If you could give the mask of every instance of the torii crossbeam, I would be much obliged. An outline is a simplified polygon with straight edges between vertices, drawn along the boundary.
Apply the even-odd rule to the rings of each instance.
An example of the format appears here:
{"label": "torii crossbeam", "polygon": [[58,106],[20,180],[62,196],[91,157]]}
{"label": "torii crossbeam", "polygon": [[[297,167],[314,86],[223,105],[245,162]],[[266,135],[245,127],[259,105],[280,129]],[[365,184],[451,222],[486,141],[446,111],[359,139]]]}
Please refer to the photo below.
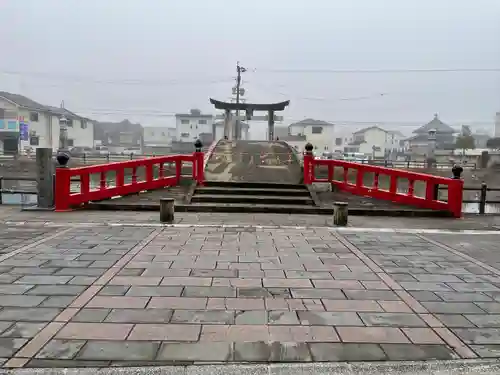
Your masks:
{"label": "torii crossbeam", "polygon": [[241,130],[238,125],[238,121],[235,122],[234,129],[231,125],[231,110],[239,111],[240,110],[246,111],[246,115],[247,119],[251,119],[254,111],[268,111],[268,140],[271,141],[274,139],[274,111],[283,111],[288,106],[290,102],[289,100],[277,103],[263,104],[241,103],[233,103],[220,101],[210,98],[210,103],[214,105],[216,109],[221,109],[225,111],[224,136],[228,139],[241,139]]}

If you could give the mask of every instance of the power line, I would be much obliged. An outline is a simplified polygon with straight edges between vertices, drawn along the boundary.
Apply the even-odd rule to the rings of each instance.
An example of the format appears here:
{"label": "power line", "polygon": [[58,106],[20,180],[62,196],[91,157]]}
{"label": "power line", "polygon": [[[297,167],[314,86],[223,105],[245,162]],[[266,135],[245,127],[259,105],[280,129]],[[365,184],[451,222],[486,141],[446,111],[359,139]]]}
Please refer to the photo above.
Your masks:
{"label": "power line", "polygon": [[410,73],[496,73],[500,72],[500,68],[494,68],[433,68],[427,69],[423,68],[419,69],[284,69],[262,68],[257,68],[250,70],[251,72],[262,73],[303,73],[326,74],[372,74],[395,73],[399,74]]}
{"label": "power line", "polygon": [[63,82],[105,84],[118,85],[132,85],[155,86],[187,84],[214,84],[226,82],[232,82],[234,78],[229,76],[208,79],[197,79],[193,78],[187,79],[172,79],[168,80],[156,79],[152,80],[142,79],[98,79],[90,77],[70,75],[50,74],[52,73],[18,71],[10,70],[0,70],[1,74],[18,76],[35,77],[57,80]]}

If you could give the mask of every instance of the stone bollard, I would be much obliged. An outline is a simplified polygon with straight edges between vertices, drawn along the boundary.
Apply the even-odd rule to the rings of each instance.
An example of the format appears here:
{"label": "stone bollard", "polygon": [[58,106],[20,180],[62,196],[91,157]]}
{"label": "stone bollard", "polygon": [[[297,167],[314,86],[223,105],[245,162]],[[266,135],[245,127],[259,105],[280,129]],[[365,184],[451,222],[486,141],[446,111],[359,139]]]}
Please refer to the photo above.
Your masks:
{"label": "stone bollard", "polygon": [[174,198],[161,198],[160,201],[160,222],[169,224],[173,223],[174,219],[174,215],[175,207],[174,202],[175,202]]}
{"label": "stone bollard", "polygon": [[348,222],[348,203],[346,202],[334,202],[333,206],[334,210],[333,215],[333,224],[336,226],[346,226]]}

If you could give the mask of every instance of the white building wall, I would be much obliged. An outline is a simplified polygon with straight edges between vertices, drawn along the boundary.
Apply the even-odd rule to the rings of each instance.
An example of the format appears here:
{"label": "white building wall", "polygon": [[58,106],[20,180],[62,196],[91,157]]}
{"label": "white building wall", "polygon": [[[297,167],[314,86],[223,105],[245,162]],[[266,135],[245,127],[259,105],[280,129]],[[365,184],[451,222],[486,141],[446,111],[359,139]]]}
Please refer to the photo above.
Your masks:
{"label": "white building wall", "polygon": [[168,127],[153,127],[143,127],[143,138],[145,146],[152,145],[157,145],[162,146],[167,145],[171,145],[172,141],[176,139],[177,129]]}
{"label": "white building wall", "polygon": [[177,141],[183,142],[187,142],[191,143],[195,140],[199,138],[199,133],[208,133],[212,134],[213,117],[201,116],[196,116],[191,114],[187,116],[176,115],[176,135]]}
{"label": "white building wall", "polygon": [[[307,142],[311,143],[314,147],[314,152],[320,154],[326,151],[331,152],[334,148],[334,125],[326,125],[292,124],[289,129],[291,135],[302,135],[306,136]],[[313,128],[318,128],[321,127],[322,129],[321,133],[313,133]]]}

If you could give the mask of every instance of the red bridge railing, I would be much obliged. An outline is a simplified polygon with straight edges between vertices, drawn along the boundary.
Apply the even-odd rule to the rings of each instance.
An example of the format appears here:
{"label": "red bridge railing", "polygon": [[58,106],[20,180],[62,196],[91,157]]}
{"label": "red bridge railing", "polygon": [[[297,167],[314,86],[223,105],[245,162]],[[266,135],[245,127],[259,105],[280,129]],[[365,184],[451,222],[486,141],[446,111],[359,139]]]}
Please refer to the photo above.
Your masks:
{"label": "red bridge railing", "polygon": [[[204,182],[203,152],[194,152],[193,154],[164,156],[135,160],[74,168],[62,167],[56,169],[55,184],[55,210],[59,212],[67,211],[74,207],[82,205],[92,201],[97,201],[142,192],[180,184],[183,163],[192,163],[192,177],[199,185]],[[71,184],[76,181],[80,183],[78,188],[74,191]]]}
{"label": "red bridge railing", "polygon": [[[370,197],[425,209],[439,210],[451,212],[455,218],[461,217],[462,209],[463,180],[443,177],[395,169],[338,160],[319,160],[310,155],[305,154],[304,159],[304,183],[309,184],[316,182],[331,182],[338,190],[348,192],[355,195]],[[446,202],[439,199],[439,186],[447,187],[448,195]],[[317,167],[326,166],[327,178],[316,178]],[[416,184],[425,184],[424,196],[416,196]],[[364,184],[364,177],[369,174],[373,174],[373,181],[369,187]],[[381,182],[384,178],[388,180],[388,190],[381,187]],[[398,185],[401,181],[408,187],[402,192],[398,189]],[[354,182],[349,181],[349,176],[352,171],[357,172]],[[337,170],[341,171],[341,179],[335,179]]]}

